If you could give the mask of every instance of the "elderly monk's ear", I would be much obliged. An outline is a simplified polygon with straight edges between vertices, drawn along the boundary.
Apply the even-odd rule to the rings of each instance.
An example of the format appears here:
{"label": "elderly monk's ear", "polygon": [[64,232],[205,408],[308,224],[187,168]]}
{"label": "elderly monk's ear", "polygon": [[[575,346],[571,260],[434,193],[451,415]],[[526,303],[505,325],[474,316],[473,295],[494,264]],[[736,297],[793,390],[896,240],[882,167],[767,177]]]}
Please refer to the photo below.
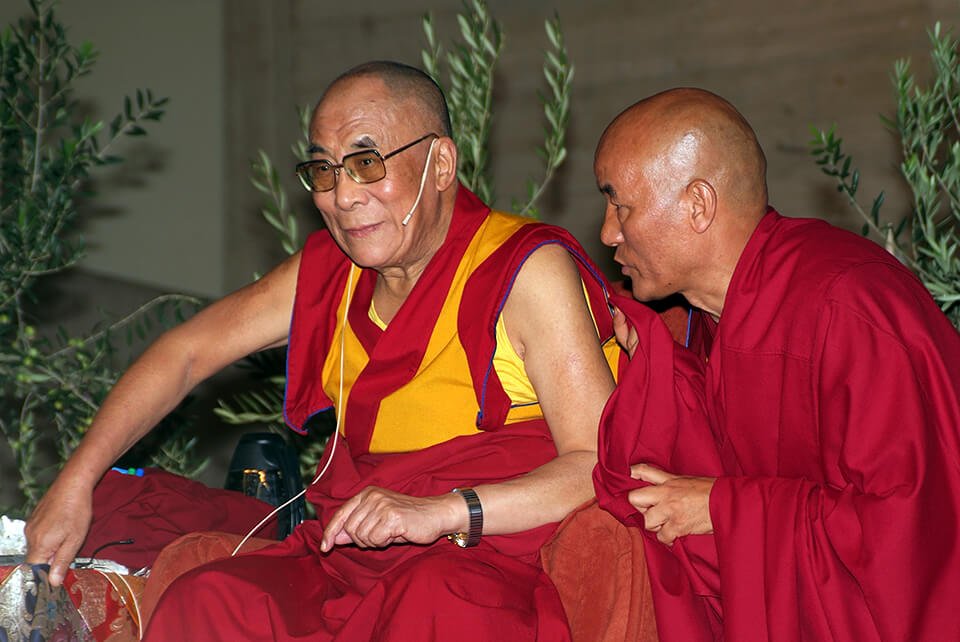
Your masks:
{"label": "elderly monk's ear", "polygon": [[687,185],[686,194],[690,208],[690,219],[691,226],[696,233],[701,234],[707,231],[715,219],[717,207],[717,193],[713,186],[708,182],[702,179],[695,179]]}
{"label": "elderly monk's ear", "polygon": [[450,187],[455,181],[457,173],[457,149],[453,140],[448,137],[440,137],[435,144],[435,148],[436,184],[438,191],[443,191]]}

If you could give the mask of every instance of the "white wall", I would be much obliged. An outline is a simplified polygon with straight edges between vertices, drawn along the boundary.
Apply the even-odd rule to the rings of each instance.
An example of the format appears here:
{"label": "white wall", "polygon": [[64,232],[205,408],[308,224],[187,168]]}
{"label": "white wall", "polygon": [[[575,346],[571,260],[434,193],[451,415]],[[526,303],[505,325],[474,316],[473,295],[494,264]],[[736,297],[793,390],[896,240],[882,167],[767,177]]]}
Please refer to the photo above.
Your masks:
{"label": "white wall", "polygon": [[[222,1],[165,0],[159,3],[142,0],[64,0],[55,10],[74,44],[89,40],[102,53],[91,74],[77,82],[77,97],[83,101],[83,113],[108,122],[123,107],[123,96],[148,87],[157,95],[171,97],[163,120],[149,124],[147,137],[125,139],[113,149],[127,162],[97,170],[93,176],[98,194],[83,208],[88,252],[81,266],[91,271],[173,291],[187,291],[210,296],[223,292],[223,90]],[[0,24],[5,25],[29,11],[26,0],[7,0],[0,4]]]}

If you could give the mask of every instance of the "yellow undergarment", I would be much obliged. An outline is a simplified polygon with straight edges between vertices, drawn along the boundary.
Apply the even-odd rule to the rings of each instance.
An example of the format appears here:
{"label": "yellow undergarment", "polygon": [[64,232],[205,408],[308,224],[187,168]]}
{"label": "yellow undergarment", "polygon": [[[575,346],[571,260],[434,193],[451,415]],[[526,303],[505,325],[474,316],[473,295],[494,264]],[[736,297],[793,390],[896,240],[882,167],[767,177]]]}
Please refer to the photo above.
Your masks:
{"label": "yellow undergarment", "polygon": [[[522,405],[534,403],[538,401],[533,387],[525,371],[524,365],[522,360],[513,347],[508,337],[502,315],[498,319],[496,326],[496,338],[497,346],[493,360],[494,369],[512,405]],[[385,330],[387,326],[377,313],[372,301],[368,313],[370,319],[381,329]]]}

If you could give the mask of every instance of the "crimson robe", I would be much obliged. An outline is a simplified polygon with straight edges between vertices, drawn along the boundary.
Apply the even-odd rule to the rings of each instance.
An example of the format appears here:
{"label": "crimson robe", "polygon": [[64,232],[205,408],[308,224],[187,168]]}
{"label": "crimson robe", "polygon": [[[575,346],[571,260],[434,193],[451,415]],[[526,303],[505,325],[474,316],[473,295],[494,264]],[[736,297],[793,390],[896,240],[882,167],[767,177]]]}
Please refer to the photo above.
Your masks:
{"label": "crimson robe", "polygon": [[[456,488],[516,478],[557,456],[550,433],[542,418],[507,423],[512,409],[491,365],[496,346],[494,326],[516,275],[526,258],[544,243],[561,244],[576,258],[602,337],[613,337],[603,278],[570,234],[551,226],[526,222],[499,243],[498,248],[470,272],[460,300],[454,336],[467,355],[463,370],[442,373],[448,379],[458,379],[474,390],[473,408],[468,411],[471,432],[422,449],[390,453],[370,452],[372,433],[383,426],[381,408],[390,395],[404,388],[426,364],[436,322],[455,286],[458,267],[476,233],[495,216],[475,196],[460,186],[449,235],[386,330],[379,330],[368,317],[375,273],[363,270],[346,315],[370,360],[352,385],[345,404],[344,433],[322,458],[333,457],[327,474],[308,490],[308,499],[317,507],[318,519],[305,522],[281,544],[202,566],[176,580],[161,598],[149,626],[147,640],[200,639],[261,640],[569,640],[569,631],[558,594],[539,563],[539,549],[557,528],[555,523],[512,535],[484,536],[478,546],[464,550],[443,539],[431,545],[395,545],[373,551],[343,545],[326,554],[318,550],[324,526],[342,503],[371,484],[415,496],[439,495]],[[318,377],[330,349],[337,349],[338,312],[351,264],[325,231],[310,237],[302,255],[288,351],[288,377],[285,413],[292,427],[299,430],[310,416],[335,402]]]}
{"label": "crimson robe", "polygon": [[[665,466],[671,473],[708,474],[716,456],[722,466],[709,499],[714,536],[682,537],[670,552],[687,573],[671,609],[657,612],[661,641],[698,639],[755,640],[943,640],[960,638],[960,437],[960,389],[956,364],[960,363],[960,337],[916,277],[879,246],[818,220],[784,218],[771,210],[759,223],[736,265],[704,369],[703,408],[690,407],[686,425],[701,423],[700,435],[710,435],[714,444],[677,443],[683,457],[708,460],[701,470]],[[630,431],[637,435],[638,426],[609,421],[629,415],[630,397],[622,394],[607,410],[600,438],[628,449]],[[621,464],[601,449],[596,479],[601,500],[616,505],[616,477],[604,472]],[[716,559],[688,557],[692,543],[712,538]],[[705,615],[692,632],[685,617],[691,610]],[[665,548],[648,538],[648,552],[660,556]],[[719,587],[701,580],[719,572]]]}

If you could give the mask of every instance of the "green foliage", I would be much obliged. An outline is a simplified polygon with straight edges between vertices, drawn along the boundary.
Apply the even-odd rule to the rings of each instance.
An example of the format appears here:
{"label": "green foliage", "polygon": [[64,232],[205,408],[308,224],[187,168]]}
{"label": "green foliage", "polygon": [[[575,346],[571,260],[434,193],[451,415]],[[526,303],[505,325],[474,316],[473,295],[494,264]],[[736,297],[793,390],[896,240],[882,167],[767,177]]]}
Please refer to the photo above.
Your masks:
{"label": "green foliage", "polygon": [[[465,13],[457,16],[462,40],[454,43],[446,59],[449,70],[449,82],[443,82],[441,66],[443,48],[436,36],[432,15],[428,14],[421,20],[428,47],[420,53],[424,68],[444,90],[448,101],[455,140],[459,149],[458,179],[488,204],[496,202],[489,166],[489,141],[493,119],[493,90],[495,69],[504,40],[500,24],[491,17],[483,0],[464,0]],[[512,209],[524,215],[537,216],[534,205],[566,157],[566,131],[569,119],[570,94],[574,70],[569,61],[558,16],[545,20],[545,29],[550,45],[545,54],[543,73],[551,92],[547,95],[538,92],[547,123],[544,127],[544,145],[537,150],[544,164],[544,174],[539,182],[528,178],[526,199],[512,201]]]}
{"label": "green foliage", "polygon": [[[238,393],[229,401],[221,399],[213,412],[224,422],[233,425],[257,425],[281,435],[298,448],[302,478],[311,479],[331,431],[332,426],[318,425],[305,436],[294,435],[286,426],[282,412],[285,381],[285,349],[277,348],[253,354],[242,361],[241,366],[249,372],[255,389]],[[262,216],[275,231],[285,252],[290,256],[300,248],[299,228],[296,215],[290,205],[276,168],[264,150],[258,150],[258,155],[252,164],[252,184],[267,200],[261,211]],[[297,110],[302,136],[290,149],[296,162],[308,158],[307,148],[309,133],[310,109],[302,107]]]}
{"label": "green foliage", "polygon": [[[278,173],[271,160],[264,150],[259,149],[257,159],[252,164],[253,174],[251,181],[255,188],[267,198],[267,203],[261,210],[262,215],[269,225],[275,229],[279,236],[282,247],[289,256],[300,248],[299,230],[296,215],[290,206],[286,193],[282,186]],[[304,106],[297,109],[302,134],[301,138],[291,146],[291,151],[297,163],[308,158],[307,148],[309,137],[310,110]]]}
{"label": "green foliage", "polygon": [[[492,203],[494,199],[493,187],[488,173],[489,157],[487,144],[492,123],[492,110],[494,71],[503,43],[500,25],[492,19],[484,3],[479,0],[472,0],[465,5],[470,13],[457,15],[457,19],[464,42],[456,45],[447,60],[450,67],[449,82],[445,89],[452,125],[460,156],[458,170],[459,179],[485,202]],[[442,47],[436,38],[432,23],[432,18],[429,14],[422,19],[428,48],[421,53],[425,70],[443,87],[440,68]]]}
{"label": "green foliage", "polygon": [[[36,289],[39,278],[71,268],[82,256],[82,241],[76,234],[78,196],[89,196],[87,180],[94,168],[121,160],[109,152],[113,144],[122,137],[145,135],[144,122],[160,120],[167,100],[157,98],[148,90],[138,90],[106,128],[102,121],[76,120],[77,105],[72,92],[73,81],[90,73],[98,53],[88,42],[74,48],[67,40],[65,27],[55,19],[51,0],[30,0],[31,15],[0,33],[0,294],[0,429],[17,462],[24,513],[39,499],[61,462],[75,449],[116,375],[111,365],[114,336],[122,329],[139,335],[181,313],[181,306],[199,304],[194,298],[170,295],[150,301],[131,315],[78,338],[61,329],[53,336],[40,336],[30,310],[42,304]],[[176,461],[173,470],[191,472],[199,466],[181,430],[174,426],[163,457]],[[44,456],[51,440],[56,462]]]}
{"label": "green foliage", "polygon": [[860,174],[852,165],[852,158],[842,151],[842,139],[836,136],[833,128],[827,131],[814,129],[811,150],[823,172],[837,180],[838,190],[847,195],[851,203],[864,220],[863,235],[872,236],[915,271],[954,325],[960,330],[960,183],[960,68],[957,51],[958,41],[938,23],[929,33],[935,77],[931,86],[925,90],[917,85],[908,59],[895,62],[893,78],[897,97],[896,119],[886,123],[899,135],[902,154],[901,171],[912,191],[913,207],[909,214],[898,221],[888,221],[879,217],[884,198],[883,191],[874,199],[868,213],[857,201]]}
{"label": "green foliage", "polygon": [[[483,0],[469,0],[465,5],[466,13],[457,16],[463,42],[456,42],[446,59],[450,69],[450,82],[445,87],[440,69],[443,50],[435,34],[431,15],[424,16],[422,23],[428,47],[422,53],[424,68],[445,90],[459,153],[458,179],[487,203],[493,203],[494,193],[489,171],[489,137],[493,119],[493,90],[494,70],[503,42],[501,26],[492,18]],[[308,480],[336,423],[328,417],[321,418],[305,438],[292,436],[286,428],[282,413],[285,363],[283,350],[273,350],[250,357],[244,362],[257,385],[256,389],[235,395],[231,401],[220,400],[215,412],[223,421],[232,424],[264,426],[291,439],[299,447],[302,475]],[[574,69],[569,62],[558,17],[554,17],[544,24],[551,49],[546,51],[543,72],[550,90],[549,95],[539,94],[547,123],[544,129],[545,143],[538,151],[544,162],[544,176],[539,182],[528,180],[526,200],[513,204],[514,211],[536,217],[534,204],[566,157],[565,137],[569,118],[570,90]],[[252,165],[254,187],[265,196],[266,204],[261,212],[265,219],[278,233],[282,247],[291,255],[301,246],[296,218],[272,161],[261,149]],[[298,111],[303,137],[291,150],[297,162],[307,159],[310,111],[301,107]]]}

